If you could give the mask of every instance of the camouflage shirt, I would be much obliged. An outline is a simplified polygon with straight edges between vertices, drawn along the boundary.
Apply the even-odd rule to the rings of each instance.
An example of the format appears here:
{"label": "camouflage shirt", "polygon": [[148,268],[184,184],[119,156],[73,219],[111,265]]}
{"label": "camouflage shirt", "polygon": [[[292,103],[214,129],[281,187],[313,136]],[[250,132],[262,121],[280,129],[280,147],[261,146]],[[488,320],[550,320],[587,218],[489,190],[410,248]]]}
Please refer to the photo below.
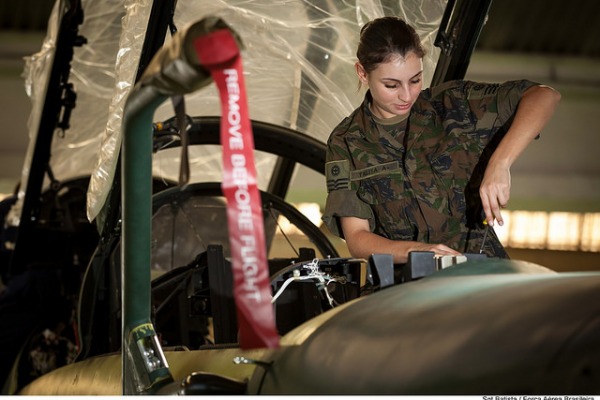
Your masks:
{"label": "camouflage shirt", "polygon": [[[338,217],[351,216],[369,220],[371,231],[389,239],[445,244],[463,253],[479,253],[484,233],[484,215],[479,197],[479,187],[489,157],[509,126],[524,90],[537,83],[522,80],[496,84],[490,84],[467,81],[452,81],[422,91],[406,120],[389,124],[375,117],[369,110],[370,93],[366,94],[363,104],[337,126],[329,137],[326,164],[326,173],[328,194],[323,220],[333,233],[343,238]],[[483,250],[488,256],[507,257],[506,252],[491,227]]]}

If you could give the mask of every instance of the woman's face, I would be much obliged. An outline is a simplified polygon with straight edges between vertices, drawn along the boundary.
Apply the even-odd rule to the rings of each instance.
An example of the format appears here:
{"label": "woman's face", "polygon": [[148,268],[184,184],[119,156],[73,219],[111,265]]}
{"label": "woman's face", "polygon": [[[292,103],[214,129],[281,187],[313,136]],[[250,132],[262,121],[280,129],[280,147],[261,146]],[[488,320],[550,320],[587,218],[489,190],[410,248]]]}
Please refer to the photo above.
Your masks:
{"label": "woman's face", "polygon": [[360,63],[356,63],[356,70],[361,82],[369,88],[373,99],[371,106],[371,111],[380,118],[390,118],[395,116],[408,114],[410,110],[420,93],[422,88],[422,80],[423,66],[422,59],[413,52],[408,52],[405,58],[398,55],[391,58],[390,61],[379,64],[376,69],[369,73],[366,72]]}

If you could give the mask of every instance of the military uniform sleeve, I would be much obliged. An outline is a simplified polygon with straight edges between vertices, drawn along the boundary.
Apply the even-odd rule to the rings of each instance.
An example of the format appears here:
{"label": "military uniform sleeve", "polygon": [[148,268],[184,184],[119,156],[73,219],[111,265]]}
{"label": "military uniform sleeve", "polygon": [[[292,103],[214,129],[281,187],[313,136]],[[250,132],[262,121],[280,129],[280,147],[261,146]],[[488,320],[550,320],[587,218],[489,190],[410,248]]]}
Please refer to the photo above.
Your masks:
{"label": "military uniform sleeve", "polygon": [[356,217],[369,220],[370,228],[374,229],[375,225],[373,213],[369,205],[360,199],[357,194],[358,188],[357,182],[351,181],[351,155],[345,139],[347,135],[351,135],[357,126],[351,115],[343,121],[334,129],[327,142],[327,147],[325,171],[328,193],[324,213],[322,219],[325,224],[332,233],[343,238],[343,234],[340,223],[340,217]]}
{"label": "military uniform sleeve", "polygon": [[330,161],[326,163],[326,174],[328,195],[327,196],[324,214],[322,218],[329,230],[334,234],[343,238],[343,234],[340,223],[340,217],[356,217],[369,220],[371,228],[374,229],[373,214],[371,209],[368,205],[358,198],[356,190],[352,188],[350,181],[350,164],[348,160],[342,160]]}
{"label": "military uniform sleeve", "polygon": [[467,87],[467,99],[471,106],[471,110],[477,115],[478,123],[478,128],[488,128],[492,126],[503,125],[510,120],[516,111],[519,102],[524,93],[528,88],[539,84],[535,82],[527,80],[519,80],[515,81],[508,81],[501,84],[488,84],[484,83],[468,82]]}

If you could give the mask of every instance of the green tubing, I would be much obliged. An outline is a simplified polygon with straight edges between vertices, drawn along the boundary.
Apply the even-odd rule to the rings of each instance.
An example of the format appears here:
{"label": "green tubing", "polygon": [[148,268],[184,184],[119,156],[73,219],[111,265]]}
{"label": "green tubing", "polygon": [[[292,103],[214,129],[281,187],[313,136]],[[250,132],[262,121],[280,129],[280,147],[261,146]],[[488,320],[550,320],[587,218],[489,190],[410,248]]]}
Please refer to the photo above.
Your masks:
{"label": "green tubing", "polygon": [[122,265],[123,326],[131,328],[143,323],[150,321],[150,289],[151,283],[150,266],[151,244],[152,178],[152,121],[155,110],[166,98],[141,88],[143,89],[132,93],[124,112],[124,129],[122,149],[122,239],[121,247]]}
{"label": "green tubing", "polygon": [[[134,394],[152,389],[156,382],[152,378],[154,372],[144,373],[143,362],[136,362],[139,358],[137,354],[132,354],[130,350],[137,351],[136,343],[132,343],[131,333],[141,326],[150,325],[151,283],[151,272],[150,268],[151,250],[152,177],[152,122],[155,110],[166,98],[149,87],[136,88],[130,94],[125,107],[123,120],[122,167],[122,236],[121,240],[122,318],[122,366],[123,394]],[[162,375],[170,376],[167,365],[157,372]]]}

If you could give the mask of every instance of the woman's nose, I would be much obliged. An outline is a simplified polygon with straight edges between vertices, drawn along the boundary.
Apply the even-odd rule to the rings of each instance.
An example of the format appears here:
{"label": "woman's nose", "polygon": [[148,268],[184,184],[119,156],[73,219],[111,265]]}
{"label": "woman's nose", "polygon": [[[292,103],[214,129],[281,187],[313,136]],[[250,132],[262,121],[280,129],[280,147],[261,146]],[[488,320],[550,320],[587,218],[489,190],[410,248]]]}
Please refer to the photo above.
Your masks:
{"label": "woman's nose", "polygon": [[404,102],[408,102],[410,98],[410,92],[406,86],[401,86],[398,92],[398,99],[404,101]]}

